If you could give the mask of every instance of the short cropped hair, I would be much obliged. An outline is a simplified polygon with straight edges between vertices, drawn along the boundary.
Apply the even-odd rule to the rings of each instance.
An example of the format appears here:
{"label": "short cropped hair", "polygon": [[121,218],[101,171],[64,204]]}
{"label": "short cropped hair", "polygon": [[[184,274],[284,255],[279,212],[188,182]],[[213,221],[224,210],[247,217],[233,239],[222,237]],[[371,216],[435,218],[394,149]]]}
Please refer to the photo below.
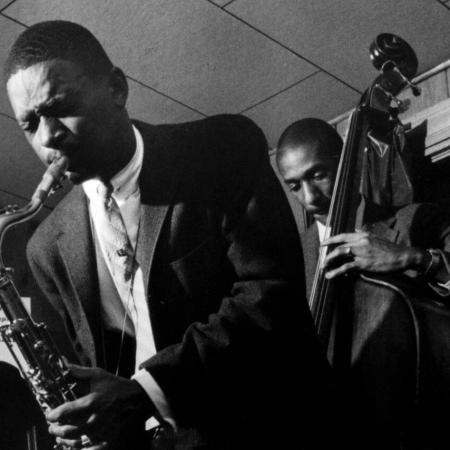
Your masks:
{"label": "short cropped hair", "polygon": [[282,134],[279,139],[277,147],[277,160],[279,160],[284,153],[284,150],[301,145],[310,144],[318,144],[320,148],[328,152],[329,156],[339,157],[341,153],[343,144],[342,138],[332,126],[323,120],[315,118],[306,118],[295,122],[288,126]]}
{"label": "short cropped hair", "polygon": [[56,20],[41,22],[33,25],[20,34],[11,48],[5,64],[3,73],[5,83],[13,75],[21,69],[25,69],[35,64],[58,58],[68,60],[80,66],[85,74],[95,79],[107,74],[113,66],[103,47],[90,31],[80,25],[69,21]]}

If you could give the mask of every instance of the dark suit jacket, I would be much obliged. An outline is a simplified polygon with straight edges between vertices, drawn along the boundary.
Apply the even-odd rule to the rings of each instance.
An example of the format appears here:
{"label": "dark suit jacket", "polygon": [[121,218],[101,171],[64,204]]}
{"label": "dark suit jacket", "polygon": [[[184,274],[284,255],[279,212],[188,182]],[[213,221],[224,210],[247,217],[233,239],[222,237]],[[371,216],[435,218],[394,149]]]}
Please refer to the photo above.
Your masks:
{"label": "dark suit jacket", "polygon": [[[298,416],[285,411],[293,404],[312,409],[304,427],[305,443],[318,407],[323,408],[329,380],[328,368],[317,341],[305,298],[300,248],[293,219],[280,187],[269,165],[265,139],[260,130],[249,120],[239,116],[218,116],[200,121],[176,125],[153,126],[135,122],[144,139],[144,160],[139,182],[142,202],[137,258],[144,275],[152,325],[158,353],[143,364],[156,380],[168,399],[179,425],[198,428],[215,437],[219,448],[260,448],[298,430]],[[29,243],[28,256],[33,273],[46,296],[62,317],[79,359],[85,364],[102,365],[103,358],[97,273],[86,199],[81,187],[75,187],[41,225]],[[289,429],[290,418],[296,427]]]}

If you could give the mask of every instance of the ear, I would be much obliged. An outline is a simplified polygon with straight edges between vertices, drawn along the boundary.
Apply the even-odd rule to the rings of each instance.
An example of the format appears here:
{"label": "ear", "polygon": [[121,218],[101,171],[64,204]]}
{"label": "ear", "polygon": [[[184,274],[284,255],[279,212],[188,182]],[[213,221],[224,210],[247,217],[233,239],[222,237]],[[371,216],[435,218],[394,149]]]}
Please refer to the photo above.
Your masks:
{"label": "ear", "polygon": [[110,73],[108,83],[109,81],[109,88],[113,99],[116,104],[121,108],[125,107],[128,96],[128,85],[127,80],[125,75],[121,69],[117,67],[113,67]]}

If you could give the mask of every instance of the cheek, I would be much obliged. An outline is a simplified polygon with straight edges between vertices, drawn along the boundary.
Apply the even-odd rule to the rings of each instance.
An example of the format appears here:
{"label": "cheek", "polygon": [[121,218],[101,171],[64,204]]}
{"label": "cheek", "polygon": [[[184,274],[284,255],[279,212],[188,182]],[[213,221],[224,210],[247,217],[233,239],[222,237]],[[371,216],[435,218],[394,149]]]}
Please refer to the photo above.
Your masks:
{"label": "cheek", "polygon": [[39,139],[35,136],[33,137],[27,137],[27,139],[29,143],[33,149],[38,158],[46,165],[48,165],[48,158],[49,154],[54,150],[47,149],[41,146]]}
{"label": "cheek", "polygon": [[76,144],[78,149],[83,148],[89,148],[91,153],[95,151],[102,139],[98,124],[89,116],[80,116],[78,117],[73,117],[61,119],[61,120],[69,134],[69,141],[70,141]]}
{"label": "cheek", "polygon": [[90,119],[79,116],[70,117],[59,119],[60,121],[69,132],[75,136],[79,137],[84,135],[89,128]]}
{"label": "cheek", "polygon": [[297,201],[298,201],[303,207],[305,203],[304,199],[303,190],[300,190],[296,192],[293,192],[293,194]]}
{"label": "cheek", "polygon": [[61,119],[61,121],[74,137],[81,142],[90,146],[95,146],[104,139],[105,129],[109,130],[107,123],[108,113],[99,114],[98,111],[93,109],[82,116],[69,117]]}
{"label": "cheek", "polygon": [[320,190],[324,197],[331,198],[333,193],[333,181],[331,180],[325,180],[321,185]]}

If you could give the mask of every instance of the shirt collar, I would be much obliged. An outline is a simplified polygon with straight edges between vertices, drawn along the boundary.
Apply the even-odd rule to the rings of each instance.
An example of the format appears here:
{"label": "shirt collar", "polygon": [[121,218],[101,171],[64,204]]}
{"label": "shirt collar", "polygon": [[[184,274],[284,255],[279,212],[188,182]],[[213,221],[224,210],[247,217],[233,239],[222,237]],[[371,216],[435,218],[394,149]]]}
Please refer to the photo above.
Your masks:
{"label": "shirt collar", "polygon": [[318,221],[316,221],[318,232],[319,238],[319,242],[321,242],[327,238],[329,237],[330,228]]}
{"label": "shirt collar", "polygon": [[[132,125],[136,141],[136,149],[131,159],[125,167],[112,177],[111,184],[113,187],[113,197],[117,200],[124,201],[138,190],[138,179],[142,166],[144,148],[142,136],[135,126]],[[82,183],[82,187],[90,200],[98,195],[98,187],[101,182],[98,178],[93,178]]]}

